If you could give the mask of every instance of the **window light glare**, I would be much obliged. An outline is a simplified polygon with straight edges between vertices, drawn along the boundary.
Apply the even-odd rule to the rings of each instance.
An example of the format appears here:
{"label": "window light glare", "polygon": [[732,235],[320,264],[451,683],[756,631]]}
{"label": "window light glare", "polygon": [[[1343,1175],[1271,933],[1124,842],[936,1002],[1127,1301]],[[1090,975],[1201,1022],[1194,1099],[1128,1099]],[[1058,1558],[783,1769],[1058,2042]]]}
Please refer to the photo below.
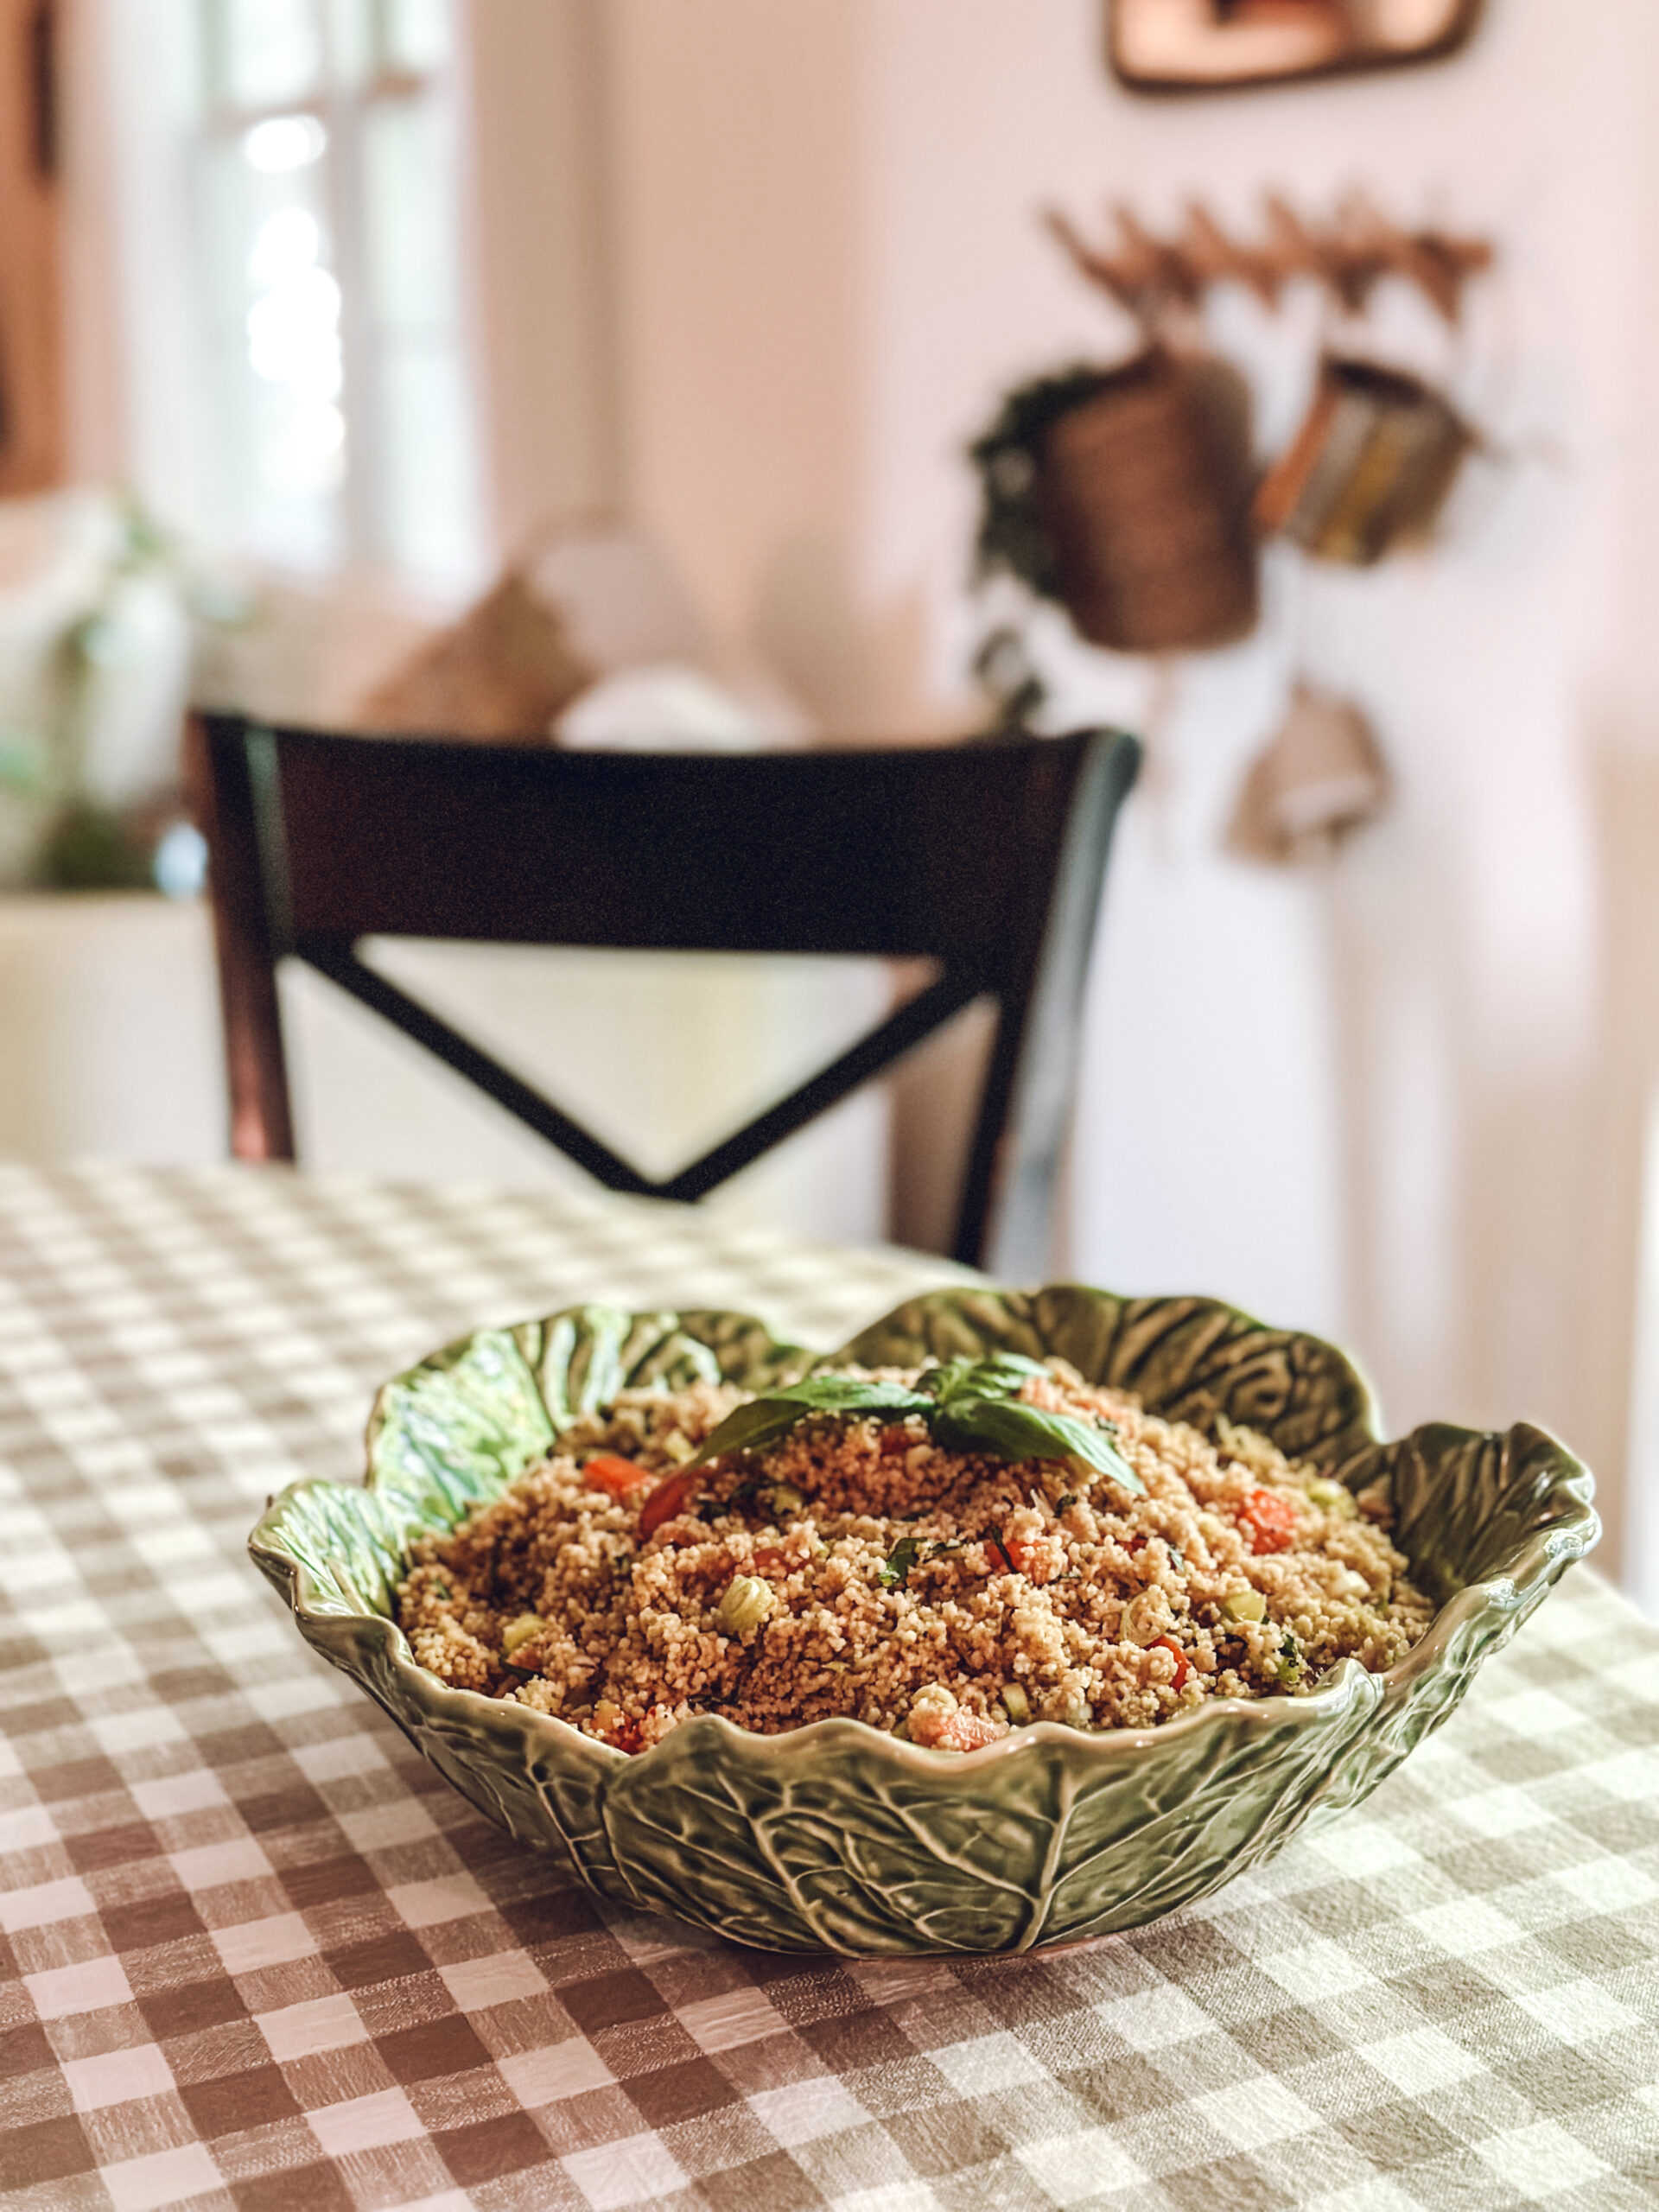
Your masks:
{"label": "window light glare", "polygon": [[209,849],[200,831],[185,821],[175,821],[167,830],[159,841],[153,857],[152,871],[156,887],[167,897],[177,899],[194,899],[205,890]]}
{"label": "window light glare", "polygon": [[326,271],[314,268],[291,277],[256,301],[248,312],[249,360],[257,376],[289,385],[297,396],[333,400],[341,389],[340,296],[337,282]]}
{"label": "window light glare", "polygon": [[252,126],[245,135],[242,143],[243,156],[251,168],[264,173],[276,174],[299,169],[320,157],[328,143],[326,129],[318,118],[309,114],[270,118]]}
{"label": "window light glare", "polygon": [[247,265],[252,284],[262,289],[278,287],[312,269],[321,259],[321,238],[317,219],[304,208],[282,208],[266,219],[256,235]]}
{"label": "window light glare", "polygon": [[338,407],[327,402],[302,401],[296,406],[289,427],[289,438],[297,454],[306,461],[323,462],[343,451],[346,432],[345,418]]}

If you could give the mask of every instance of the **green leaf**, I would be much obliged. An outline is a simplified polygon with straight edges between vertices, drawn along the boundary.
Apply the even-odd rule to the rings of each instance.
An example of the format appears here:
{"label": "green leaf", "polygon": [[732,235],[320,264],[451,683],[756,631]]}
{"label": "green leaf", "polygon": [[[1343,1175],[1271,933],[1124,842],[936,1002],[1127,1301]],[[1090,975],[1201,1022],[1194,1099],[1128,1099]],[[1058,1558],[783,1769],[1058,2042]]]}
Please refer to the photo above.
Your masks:
{"label": "green leaf", "polygon": [[1042,1363],[1014,1353],[999,1351],[986,1359],[955,1358],[922,1374],[918,1387],[944,1406],[961,1398],[1016,1400],[1028,1378],[1047,1375]]}
{"label": "green leaf", "polygon": [[756,1452],[779,1441],[798,1424],[820,1414],[850,1415],[877,1412],[933,1414],[934,1400],[900,1385],[869,1382],[837,1376],[817,1376],[770,1390],[734,1410],[709,1435],[689,1465],[696,1466],[734,1451]]}
{"label": "green leaf", "polygon": [[1133,1495],[1144,1495],[1144,1484],[1114,1446],[1105,1430],[1080,1419],[1001,1398],[961,1396],[939,1406],[932,1424],[936,1441],[947,1451],[986,1452],[1011,1462],[1027,1459],[1064,1461],[1072,1467],[1103,1475]]}
{"label": "green leaf", "polygon": [[773,1389],[737,1408],[711,1433],[689,1466],[704,1464],[730,1452],[762,1452],[816,1414],[853,1416],[876,1412],[924,1414],[935,1441],[948,1451],[985,1452],[1011,1461],[1029,1459],[1065,1461],[1082,1472],[1107,1476],[1132,1494],[1143,1495],[1143,1485],[1110,1442],[1108,1429],[1066,1414],[1052,1413],[1020,1402],[1019,1393],[1030,1376],[1047,1372],[1039,1363],[1016,1354],[1000,1352],[982,1361],[952,1360],[925,1372],[917,1389],[824,1374]]}
{"label": "green leaf", "polygon": [[976,1363],[965,1358],[956,1358],[927,1370],[918,1378],[918,1389],[933,1402],[942,1402],[959,1392]]}
{"label": "green leaf", "polygon": [[878,1578],[884,1587],[888,1588],[902,1586],[918,1561],[920,1549],[919,1541],[912,1536],[899,1540],[878,1572]]}

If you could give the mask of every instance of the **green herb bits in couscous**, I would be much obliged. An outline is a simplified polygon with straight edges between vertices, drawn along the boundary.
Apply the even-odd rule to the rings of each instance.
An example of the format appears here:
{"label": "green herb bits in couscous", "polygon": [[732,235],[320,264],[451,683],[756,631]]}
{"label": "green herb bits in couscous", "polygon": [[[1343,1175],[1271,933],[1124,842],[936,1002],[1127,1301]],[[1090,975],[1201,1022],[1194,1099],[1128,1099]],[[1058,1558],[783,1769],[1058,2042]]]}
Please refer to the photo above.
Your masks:
{"label": "green herb bits in couscous", "polygon": [[418,1547],[399,1594],[399,1618],[417,1661],[444,1681],[555,1714],[624,1751],[639,1751],[705,1712],[766,1735],[842,1715],[944,1750],[969,1751],[1036,1720],[1097,1729],[1150,1726],[1217,1698],[1305,1694],[1345,1656],[1378,1672],[1396,1662],[1428,1626],[1432,1609],[1388,1537],[1386,1501],[1352,1495],[1317,1468],[1291,1463],[1261,1435],[1219,1422],[1215,1438],[1147,1413],[1127,1393],[1087,1385],[1063,1363],[1000,1357],[917,1370],[825,1374],[761,1395],[706,1383],[674,1394],[633,1391],[563,1433],[554,1454],[454,1530]]}

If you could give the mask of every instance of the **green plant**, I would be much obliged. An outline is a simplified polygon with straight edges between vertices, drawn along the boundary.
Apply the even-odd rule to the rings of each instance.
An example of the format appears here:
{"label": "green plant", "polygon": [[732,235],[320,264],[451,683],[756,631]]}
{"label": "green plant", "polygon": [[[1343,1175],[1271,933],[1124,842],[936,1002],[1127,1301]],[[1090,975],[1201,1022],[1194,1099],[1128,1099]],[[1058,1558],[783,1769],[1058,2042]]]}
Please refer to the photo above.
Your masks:
{"label": "green plant", "polygon": [[1054,554],[1041,517],[1039,480],[1042,444],[1048,431],[1063,416],[1096,396],[1110,379],[1108,372],[1084,363],[1029,380],[1006,395],[991,423],[968,449],[979,474],[982,505],[976,546],[976,574],[982,578],[1003,570],[1014,575],[1039,596],[1060,601]]}
{"label": "green plant", "polygon": [[229,626],[247,620],[248,607],[241,598],[197,571],[178,537],[159,524],[134,498],[123,495],[116,502],[111,536],[93,597],[61,631],[50,656],[42,709],[36,728],[0,731],[0,785],[39,808],[43,825],[32,872],[43,887],[69,890],[140,887],[152,883],[153,850],[165,818],[156,808],[126,808],[104,803],[87,788],[86,769],[100,682],[121,666],[130,647],[123,620],[122,599],[134,583],[150,577],[164,580],[191,618]]}

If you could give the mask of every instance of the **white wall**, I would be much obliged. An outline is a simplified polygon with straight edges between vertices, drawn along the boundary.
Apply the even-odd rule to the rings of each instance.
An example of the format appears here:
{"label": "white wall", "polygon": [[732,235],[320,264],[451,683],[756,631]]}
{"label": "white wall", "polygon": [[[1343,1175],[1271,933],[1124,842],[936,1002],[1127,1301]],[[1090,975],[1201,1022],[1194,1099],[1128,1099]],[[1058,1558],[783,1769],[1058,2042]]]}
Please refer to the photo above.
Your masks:
{"label": "white wall", "polygon": [[861,390],[868,334],[860,297],[868,245],[860,195],[863,83],[860,9],[839,0],[702,0],[694,7],[664,7],[658,0],[613,0],[609,29],[625,488],[632,509],[658,537],[725,643],[758,649],[827,725],[845,729],[870,716],[868,636],[851,601],[849,561],[861,534],[868,453]]}
{"label": "white wall", "polygon": [[[961,677],[978,620],[963,588],[974,502],[960,448],[1014,378],[1122,342],[1104,308],[1071,276],[1035,220],[1051,200],[1087,219],[1122,194],[1166,222],[1194,189],[1242,226],[1270,183],[1317,210],[1361,182],[1393,210],[1492,231],[1502,272],[1480,295],[1454,385],[1498,445],[1433,560],[1305,582],[1274,561],[1262,633],[1242,647],[1156,672],[1052,645],[1073,709],[1121,715],[1149,732],[1153,759],[1120,846],[1089,1030],[1069,1263],[1124,1287],[1205,1287],[1348,1338],[1376,1376],[1395,1426],[1434,1414],[1494,1422],[1532,1414],[1561,1430],[1599,1466],[1618,1562],[1644,1159],[1659,1031],[1659,455],[1648,387],[1659,334],[1659,13],[1648,0],[1495,0],[1466,55],[1421,71],[1189,103],[1135,101],[1103,74],[1097,0],[603,0],[620,481],[731,645],[767,652],[824,721],[843,733],[920,734],[969,711]],[[1372,716],[1399,777],[1395,812],[1327,872],[1275,878],[1219,858],[1216,836],[1242,768],[1279,713],[1299,645],[1300,665],[1354,696]],[[1258,372],[1265,440],[1284,435],[1311,355],[1305,302],[1278,322],[1229,299],[1217,327]],[[564,483],[599,486],[553,440],[500,508],[509,535]],[[172,433],[181,385],[135,397],[111,450],[143,456]],[[548,233],[484,272],[491,298],[564,264]],[[1659,1361],[1643,1382],[1638,1462],[1659,1498]],[[534,315],[515,321],[513,406],[533,398]],[[111,403],[90,372],[78,404],[91,464]],[[529,437],[504,399],[495,422],[498,472]],[[1626,1547],[1659,1578],[1659,1514]],[[92,323],[101,278],[90,259],[71,286]],[[592,30],[593,0],[570,0],[560,35]],[[495,44],[479,85],[512,73]],[[128,291],[160,280],[130,256]],[[486,162],[480,207],[506,190]]]}
{"label": "white wall", "polygon": [[480,332],[474,388],[485,396],[483,430],[494,542],[507,555],[531,543],[552,519],[612,508],[618,495],[615,327],[607,266],[608,231],[601,0],[465,0],[464,16],[471,162],[466,194],[476,254],[469,271]]}
{"label": "white wall", "polygon": [[[1439,361],[1503,452],[1472,474],[1446,548],[1427,560],[1306,580],[1274,563],[1263,630],[1243,646],[1147,674],[1091,655],[1066,658],[1071,704],[1131,715],[1153,738],[1151,768],[1120,846],[1089,1028],[1070,1261],[1080,1274],[1130,1288],[1205,1288],[1349,1339],[1378,1382],[1390,1421],[1536,1417],[1558,1428],[1603,1467],[1618,1560],[1642,1111],[1650,1054],[1642,885],[1654,845],[1632,798],[1650,738],[1653,447],[1647,424],[1655,294],[1653,153],[1659,130],[1659,17],[1648,0],[1502,0],[1460,60],[1411,73],[1188,103],[1136,101],[1105,77],[1096,0],[837,0],[780,11],[760,0],[620,0],[614,20],[621,157],[623,328],[632,336],[625,441],[634,492],[730,626],[766,635],[780,575],[817,547],[817,612],[841,662],[838,696],[870,725],[919,726],[958,711],[973,618],[962,589],[973,503],[960,448],[1010,381],[1122,340],[1036,226],[1038,208],[1057,200],[1085,220],[1122,195],[1166,223],[1194,190],[1243,228],[1269,185],[1318,212],[1361,182],[1395,213],[1492,232],[1503,257],[1459,358]],[[1370,714],[1399,778],[1394,815],[1325,872],[1274,877],[1219,858],[1216,839],[1244,763],[1272,729],[1296,661]],[[1313,353],[1305,303],[1280,325],[1224,300],[1221,322],[1259,374],[1264,429],[1282,435]],[[1403,334],[1433,367],[1439,341],[1415,326]]]}

